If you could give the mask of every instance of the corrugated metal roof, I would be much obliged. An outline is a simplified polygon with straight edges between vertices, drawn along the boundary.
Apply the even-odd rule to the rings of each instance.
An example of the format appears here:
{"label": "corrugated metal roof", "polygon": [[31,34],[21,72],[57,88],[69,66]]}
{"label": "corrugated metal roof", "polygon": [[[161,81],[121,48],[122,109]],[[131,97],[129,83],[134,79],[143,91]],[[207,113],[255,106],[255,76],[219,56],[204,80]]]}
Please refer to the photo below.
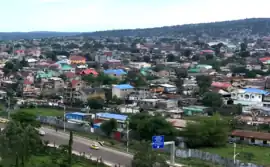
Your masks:
{"label": "corrugated metal roof", "polygon": [[122,69],[107,69],[109,70],[104,70],[105,75],[106,74],[110,74],[121,75],[128,74]]}
{"label": "corrugated metal roof", "polygon": [[244,93],[254,93],[266,95],[269,95],[270,93],[264,90],[253,88],[247,88],[243,90],[246,92]]}
{"label": "corrugated metal roof", "polygon": [[116,114],[106,113],[97,113],[96,116],[99,117],[107,119],[114,119],[122,121],[126,121],[128,117],[127,115]]}
{"label": "corrugated metal roof", "polygon": [[134,87],[128,84],[122,84],[118,85],[113,86],[119,89],[133,89]]}

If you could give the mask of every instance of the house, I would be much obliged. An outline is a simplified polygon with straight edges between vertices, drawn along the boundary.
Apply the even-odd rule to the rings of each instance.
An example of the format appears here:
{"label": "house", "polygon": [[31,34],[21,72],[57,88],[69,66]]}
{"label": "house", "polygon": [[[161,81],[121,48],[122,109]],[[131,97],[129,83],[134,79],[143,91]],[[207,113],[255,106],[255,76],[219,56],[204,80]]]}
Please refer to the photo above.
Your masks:
{"label": "house", "polygon": [[107,69],[109,70],[104,70],[104,74],[106,74],[112,77],[120,78],[121,79],[124,75],[128,74],[122,69]]}
{"label": "house", "polygon": [[82,56],[70,56],[69,59],[72,65],[73,64],[85,64],[86,62],[86,58]]}
{"label": "house", "polygon": [[75,73],[75,68],[68,64],[61,64],[60,69],[60,70],[62,73],[71,72]]}
{"label": "house", "polygon": [[204,115],[207,111],[208,107],[202,106],[197,106],[194,105],[185,107],[181,108],[183,109],[185,115],[197,115],[195,114]]}
{"label": "house", "polygon": [[169,109],[176,108],[178,105],[178,101],[176,100],[171,99],[167,100],[163,99],[140,99],[142,100],[138,101],[138,106],[143,109],[152,109],[156,108],[163,109]]}
{"label": "house", "polygon": [[102,53],[97,53],[99,54],[95,55],[95,61],[100,63],[101,64],[102,64],[108,61],[113,59],[113,53],[110,51],[106,51]]}
{"label": "house", "polygon": [[236,142],[238,141],[249,144],[255,145],[266,146],[270,146],[270,133],[262,132],[258,132],[242,130],[234,130],[231,134],[231,136],[229,136],[229,140],[232,141]]}
{"label": "house", "polygon": [[134,87],[128,84],[121,84],[119,85],[114,85],[112,88],[112,96],[115,96],[119,98],[124,98],[129,94],[134,91]]}
{"label": "house", "polygon": [[263,96],[266,96],[270,94],[269,92],[260,89],[252,88],[247,88],[245,89],[238,89],[231,92],[231,97],[235,105],[236,104],[240,104],[244,106],[263,106]]}
{"label": "house", "polygon": [[98,73],[95,69],[91,68],[83,70],[80,72],[80,75],[90,75],[97,76],[98,74]]}
{"label": "house", "polygon": [[144,62],[130,62],[129,65],[131,68],[139,69],[146,68],[150,68],[151,66],[151,64]]}
{"label": "house", "polygon": [[164,93],[176,93],[177,91],[177,87],[173,85],[167,84],[160,84],[160,86],[164,88]]}
{"label": "house", "polygon": [[219,89],[227,90],[231,87],[233,86],[229,83],[225,82],[212,82],[211,87]]}
{"label": "house", "polygon": [[112,60],[108,60],[104,63],[106,64],[110,67],[108,68],[116,68],[122,65],[121,60],[117,60],[113,59]]}

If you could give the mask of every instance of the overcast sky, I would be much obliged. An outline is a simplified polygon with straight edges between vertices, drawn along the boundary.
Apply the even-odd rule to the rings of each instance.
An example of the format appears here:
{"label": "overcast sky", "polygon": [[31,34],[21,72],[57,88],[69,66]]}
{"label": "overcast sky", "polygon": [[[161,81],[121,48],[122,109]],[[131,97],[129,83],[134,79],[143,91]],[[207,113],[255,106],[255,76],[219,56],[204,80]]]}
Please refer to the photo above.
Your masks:
{"label": "overcast sky", "polygon": [[260,17],[270,17],[270,0],[188,0],[0,0],[0,32],[25,31],[68,31],[79,32],[116,29],[137,28],[141,28],[163,26],[205,22],[219,21],[237,19]]}

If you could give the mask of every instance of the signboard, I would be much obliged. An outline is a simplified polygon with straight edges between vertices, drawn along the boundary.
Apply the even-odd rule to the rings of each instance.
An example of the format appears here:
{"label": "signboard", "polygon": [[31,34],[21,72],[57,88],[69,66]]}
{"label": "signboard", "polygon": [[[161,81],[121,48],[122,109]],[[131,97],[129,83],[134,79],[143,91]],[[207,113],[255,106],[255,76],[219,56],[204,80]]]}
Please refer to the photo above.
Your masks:
{"label": "signboard", "polygon": [[164,148],[164,136],[153,136],[152,139],[152,147],[153,149],[157,149]]}

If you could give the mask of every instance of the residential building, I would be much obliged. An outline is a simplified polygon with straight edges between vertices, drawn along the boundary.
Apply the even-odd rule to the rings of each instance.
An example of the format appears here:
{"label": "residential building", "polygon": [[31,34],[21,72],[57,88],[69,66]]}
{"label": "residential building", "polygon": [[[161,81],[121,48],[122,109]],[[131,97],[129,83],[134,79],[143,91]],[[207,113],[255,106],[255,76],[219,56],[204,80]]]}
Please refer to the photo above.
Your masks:
{"label": "residential building", "polygon": [[116,96],[118,98],[124,98],[129,94],[134,91],[134,87],[128,84],[121,84],[119,85],[114,85],[112,88],[112,96]]}

